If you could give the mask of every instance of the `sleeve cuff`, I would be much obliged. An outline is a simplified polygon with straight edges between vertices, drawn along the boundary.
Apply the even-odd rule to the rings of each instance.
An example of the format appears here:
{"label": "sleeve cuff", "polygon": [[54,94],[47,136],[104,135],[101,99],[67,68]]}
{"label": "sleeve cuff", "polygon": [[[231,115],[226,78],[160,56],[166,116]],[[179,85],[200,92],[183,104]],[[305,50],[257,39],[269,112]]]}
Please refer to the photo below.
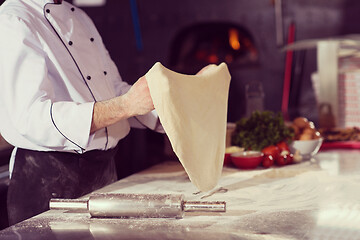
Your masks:
{"label": "sleeve cuff", "polygon": [[144,115],[139,115],[128,119],[129,122],[131,127],[138,128],[143,128],[141,129],[148,128],[154,130],[158,132],[163,133],[164,131],[160,122],[157,112],[154,110]]}
{"label": "sleeve cuff", "polygon": [[61,134],[69,141],[65,144],[75,145],[83,150],[87,148],[89,140],[91,124],[92,120],[93,110],[94,103],[92,102],[85,103],[61,102],[57,102],[52,105],[51,117],[54,125],[59,132]]}

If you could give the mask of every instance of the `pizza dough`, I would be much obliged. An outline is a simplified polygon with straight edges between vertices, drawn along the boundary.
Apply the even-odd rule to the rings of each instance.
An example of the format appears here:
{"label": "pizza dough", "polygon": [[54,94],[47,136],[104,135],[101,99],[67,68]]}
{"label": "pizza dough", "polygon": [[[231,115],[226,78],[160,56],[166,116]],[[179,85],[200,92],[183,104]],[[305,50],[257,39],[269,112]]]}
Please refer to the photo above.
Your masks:
{"label": "pizza dough", "polygon": [[224,157],[227,119],[227,109],[229,85],[231,77],[225,63],[220,64],[219,66],[211,65],[199,75],[185,75],[170,70],[166,68],[160,63],[156,63],[145,76],[148,83],[151,96],[163,127],[168,136],[173,149],[188,175],[192,183],[201,191],[208,191],[212,189],[216,186],[221,175]]}

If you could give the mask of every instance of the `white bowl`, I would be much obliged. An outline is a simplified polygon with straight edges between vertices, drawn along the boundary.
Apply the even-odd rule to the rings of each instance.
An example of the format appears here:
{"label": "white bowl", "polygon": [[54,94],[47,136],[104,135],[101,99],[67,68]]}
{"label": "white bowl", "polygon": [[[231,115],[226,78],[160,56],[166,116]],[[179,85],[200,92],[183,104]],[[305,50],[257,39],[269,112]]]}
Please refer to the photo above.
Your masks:
{"label": "white bowl", "polygon": [[320,148],[322,144],[323,140],[323,138],[318,138],[320,139],[306,140],[296,140],[291,143],[289,147],[290,148],[290,152],[295,155],[295,154],[299,154],[301,155],[303,159],[309,159],[315,155],[316,155]]}

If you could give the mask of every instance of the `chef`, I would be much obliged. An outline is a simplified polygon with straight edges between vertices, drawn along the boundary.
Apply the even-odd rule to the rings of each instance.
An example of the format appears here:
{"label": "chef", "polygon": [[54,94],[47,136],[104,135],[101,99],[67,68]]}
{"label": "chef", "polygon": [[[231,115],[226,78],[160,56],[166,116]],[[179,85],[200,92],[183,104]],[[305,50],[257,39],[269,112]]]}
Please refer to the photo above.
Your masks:
{"label": "chef", "polygon": [[111,59],[94,24],[82,10],[62,0],[7,0],[0,6],[0,131],[4,138],[15,147],[10,162],[11,181],[8,191],[8,207],[9,223],[13,224],[47,210],[49,198],[77,198],[117,180],[114,158],[118,141],[127,135],[131,126],[144,126],[157,131],[162,131],[153,104],[145,77],[141,77],[132,87],[122,80],[114,63]]}

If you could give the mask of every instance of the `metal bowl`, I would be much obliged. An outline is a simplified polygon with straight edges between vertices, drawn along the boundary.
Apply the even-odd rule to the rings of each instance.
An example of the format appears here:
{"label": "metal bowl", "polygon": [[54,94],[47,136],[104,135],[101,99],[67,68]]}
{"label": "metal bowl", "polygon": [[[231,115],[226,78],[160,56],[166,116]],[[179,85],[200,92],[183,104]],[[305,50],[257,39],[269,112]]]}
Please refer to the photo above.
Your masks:
{"label": "metal bowl", "polygon": [[305,160],[311,159],[311,158],[317,154],[322,144],[323,140],[323,138],[318,138],[320,139],[306,140],[296,140],[292,142],[289,146],[291,153],[295,155],[297,154],[301,155],[302,159]]}

